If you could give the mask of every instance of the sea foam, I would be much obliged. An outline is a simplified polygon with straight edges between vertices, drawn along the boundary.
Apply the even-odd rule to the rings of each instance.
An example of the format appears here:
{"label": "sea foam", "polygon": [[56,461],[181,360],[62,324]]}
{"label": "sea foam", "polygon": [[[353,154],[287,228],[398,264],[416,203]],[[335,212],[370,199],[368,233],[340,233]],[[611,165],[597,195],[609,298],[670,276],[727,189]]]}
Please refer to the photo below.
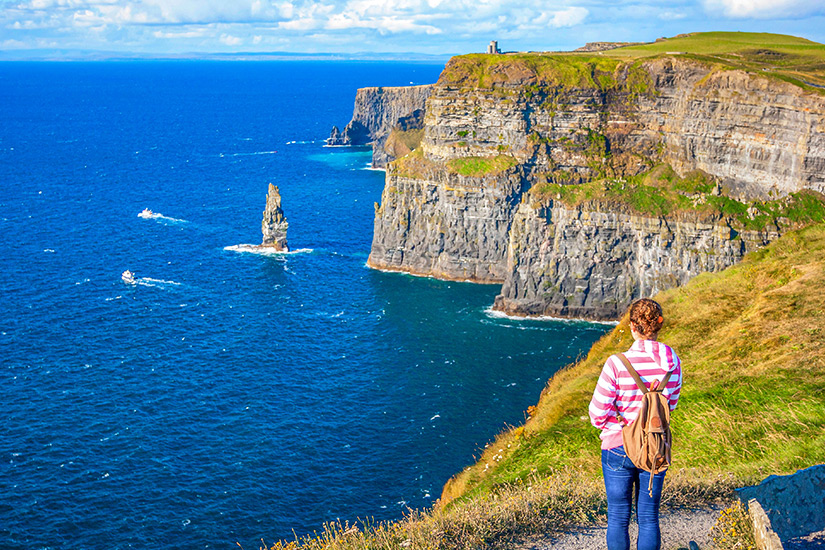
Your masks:
{"label": "sea foam", "polygon": [[509,315],[500,311],[494,310],[490,306],[484,309],[484,313],[489,317],[493,319],[504,319],[512,321],[557,321],[571,323],[591,323],[615,326],[619,323],[616,321],[600,321],[581,318],[569,318],[550,316],[519,316]]}
{"label": "sea foam", "polygon": [[273,248],[250,244],[238,244],[224,247],[224,250],[241,253],[245,253],[269,256],[277,256],[312,253],[314,249],[308,248],[303,248],[286,251],[278,251]]}

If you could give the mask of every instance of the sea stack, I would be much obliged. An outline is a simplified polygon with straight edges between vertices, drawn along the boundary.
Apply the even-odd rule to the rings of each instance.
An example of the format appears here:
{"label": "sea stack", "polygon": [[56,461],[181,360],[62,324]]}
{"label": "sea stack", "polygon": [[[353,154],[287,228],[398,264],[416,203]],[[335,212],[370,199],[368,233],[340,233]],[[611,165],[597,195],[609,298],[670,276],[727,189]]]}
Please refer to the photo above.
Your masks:
{"label": "sea stack", "polygon": [[281,198],[278,187],[270,183],[268,189],[266,205],[263,215],[262,226],[263,241],[261,246],[275,249],[277,251],[288,252],[287,235],[288,223],[281,207]]}

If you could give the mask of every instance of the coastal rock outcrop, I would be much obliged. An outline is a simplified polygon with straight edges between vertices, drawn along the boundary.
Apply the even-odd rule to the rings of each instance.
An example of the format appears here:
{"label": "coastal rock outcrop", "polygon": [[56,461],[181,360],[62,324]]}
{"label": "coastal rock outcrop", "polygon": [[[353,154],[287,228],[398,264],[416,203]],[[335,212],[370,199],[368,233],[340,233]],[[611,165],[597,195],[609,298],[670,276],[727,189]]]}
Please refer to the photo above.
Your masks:
{"label": "coastal rock outcrop", "polygon": [[[742,255],[778,237],[781,229],[765,215],[762,223],[750,223],[759,215],[733,220],[725,212],[753,209],[752,204],[802,191],[825,192],[825,95],[789,82],[688,57],[666,55],[630,64],[602,57],[515,54],[506,56],[471,55],[453,58],[427,96],[420,145],[388,166],[385,189],[377,209],[369,266],[450,279],[504,284],[494,308],[517,315],[548,315],[613,319],[636,297],[682,284],[700,272],[721,270],[739,260]],[[668,213],[660,210],[658,184],[641,185],[645,174],[660,165],[674,168],[674,182],[700,170],[713,185],[702,191],[676,189],[679,203],[712,204],[715,214]],[[570,207],[537,191],[598,182],[631,182],[634,192],[615,200],[584,200]],[[377,119],[361,113],[357,121]]]}
{"label": "coastal rock outcrop", "polygon": [[287,252],[289,250],[287,240],[288,222],[281,207],[281,198],[278,187],[270,183],[268,187],[268,191],[265,209],[263,213],[262,226],[262,231],[263,237],[261,247],[271,248],[277,251]]}
{"label": "coastal rock outcrop", "polygon": [[[432,84],[406,87],[372,87],[357,89],[352,120],[341,130],[334,126],[327,141],[327,145],[338,146],[373,145],[373,168],[385,168],[387,163],[415,148],[420,140],[426,99],[431,94]],[[387,142],[393,133],[393,138],[387,148]]]}

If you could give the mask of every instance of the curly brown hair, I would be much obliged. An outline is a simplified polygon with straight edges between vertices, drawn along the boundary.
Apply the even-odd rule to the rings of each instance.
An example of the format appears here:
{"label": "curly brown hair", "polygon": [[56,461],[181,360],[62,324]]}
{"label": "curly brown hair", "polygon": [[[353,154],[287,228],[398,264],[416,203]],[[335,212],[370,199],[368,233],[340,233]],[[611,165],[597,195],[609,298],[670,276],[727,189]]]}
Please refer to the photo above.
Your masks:
{"label": "curly brown hair", "polygon": [[654,300],[647,298],[642,298],[632,303],[629,309],[630,321],[636,328],[637,332],[649,339],[656,337],[663,324],[663,314],[661,306]]}

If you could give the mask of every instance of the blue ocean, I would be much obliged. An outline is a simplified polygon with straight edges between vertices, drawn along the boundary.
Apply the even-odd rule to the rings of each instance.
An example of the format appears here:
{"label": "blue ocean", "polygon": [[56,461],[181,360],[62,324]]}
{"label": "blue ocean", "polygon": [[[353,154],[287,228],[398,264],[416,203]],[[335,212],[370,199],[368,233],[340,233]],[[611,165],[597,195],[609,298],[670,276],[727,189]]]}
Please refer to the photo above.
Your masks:
{"label": "blue ocean", "polygon": [[[519,423],[552,374],[587,350],[609,327],[579,322],[509,320],[487,312],[499,288],[377,272],[365,267],[372,237],[374,202],[379,201],[385,174],[369,169],[369,150],[323,147],[330,128],[349,121],[357,87],[434,83],[443,66],[410,63],[306,61],[256,62],[132,61],[122,63],[0,63],[0,547],[13,549],[250,548],[320,530],[327,520],[398,519],[409,509],[431,506],[449,477],[465,467],[505,425]],[[293,254],[267,256],[236,251],[235,245],[261,242],[261,218],[270,181],[280,187]],[[136,284],[123,283],[121,272],[134,271]],[[144,207],[159,215],[139,218]]]}

